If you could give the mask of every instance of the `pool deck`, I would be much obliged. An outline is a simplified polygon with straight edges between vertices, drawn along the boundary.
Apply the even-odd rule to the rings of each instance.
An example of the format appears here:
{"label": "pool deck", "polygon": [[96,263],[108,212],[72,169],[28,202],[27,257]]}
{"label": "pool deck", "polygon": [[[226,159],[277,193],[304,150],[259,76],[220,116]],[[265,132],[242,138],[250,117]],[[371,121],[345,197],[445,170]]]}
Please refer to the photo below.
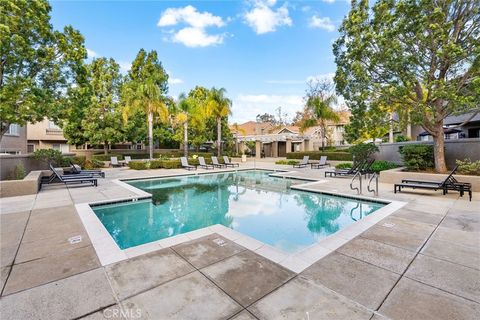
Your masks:
{"label": "pool deck", "polygon": [[[320,250],[311,253],[312,264],[298,273],[255,252],[249,243],[240,244],[213,229],[211,234],[185,237],[184,241],[144,254],[136,253],[119,262],[107,264],[101,262],[75,206],[79,204],[139,197],[136,193],[115,181],[119,179],[185,174],[185,170],[161,170],[135,171],[121,168],[105,170],[108,178],[99,180],[99,187],[81,187],[47,186],[37,195],[0,199],[1,281],[0,315],[5,319],[310,319],[480,319],[480,193],[474,193],[472,202],[454,192],[442,197],[441,192],[416,191],[393,194],[393,185],[379,184],[379,198],[405,202],[405,206],[365,230],[360,230],[360,235],[341,244],[331,241],[331,250],[326,254]],[[350,178],[324,178],[323,170],[295,169],[288,176],[318,179],[318,183],[309,184],[309,188],[330,193],[356,195],[349,187]],[[256,162],[256,168],[292,169],[287,166],[276,166],[268,162]],[[242,168],[253,167],[253,163],[247,163]],[[81,242],[75,242],[75,236],[81,236]]]}

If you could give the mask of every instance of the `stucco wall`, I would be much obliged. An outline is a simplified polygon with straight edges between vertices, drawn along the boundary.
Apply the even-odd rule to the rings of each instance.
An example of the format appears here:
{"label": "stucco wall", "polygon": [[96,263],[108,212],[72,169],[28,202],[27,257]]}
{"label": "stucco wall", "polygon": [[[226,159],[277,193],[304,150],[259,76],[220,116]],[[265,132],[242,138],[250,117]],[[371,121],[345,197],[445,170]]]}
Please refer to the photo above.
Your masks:
{"label": "stucco wall", "polygon": [[0,181],[0,198],[7,197],[35,194],[38,192],[43,174],[43,171],[31,171],[23,180],[18,180]]}
{"label": "stucco wall", "polygon": [[[469,158],[473,161],[476,160],[480,160],[480,138],[474,138],[470,139],[445,140],[445,150],[447,166],[451,169],[455,164],[456,159],[462,159]],[[379,152],[374,155],[377,160],[387,160],[399,164],[403,164],[399,150],[399,146],[414,144],[433,144],[433,141],[408,141],[410,142],[392,143],[386,143],[379,145]]]}

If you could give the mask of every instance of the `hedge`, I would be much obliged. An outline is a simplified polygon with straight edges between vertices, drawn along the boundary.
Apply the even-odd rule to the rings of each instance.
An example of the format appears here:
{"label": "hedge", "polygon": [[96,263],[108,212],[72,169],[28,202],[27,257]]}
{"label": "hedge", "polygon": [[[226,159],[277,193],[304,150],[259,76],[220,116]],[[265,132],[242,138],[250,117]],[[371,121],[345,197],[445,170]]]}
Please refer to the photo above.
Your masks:
{"label": "hedge", "polygon": [[118,160],[123,160],[123,155],[119,154],[106,154],[108,155],[103,154],[99,154],[97,155],[93,155],[92,158],[96,160],[103,161],[110,161],[111,159],[111,157],[117,157]]}
{"label": "hedge", "polygon": [[287,159],[303,159],[304,156],[309,156],[311,161],[312,160],[319,160],[321,156],[327,156],[328,161],[329,160],[338,161],[353,161],[352,154],[351,154],[347,152],[330,152],[312,151],[309,151],[305,152],[299,152],[287,153],[286,155]]}

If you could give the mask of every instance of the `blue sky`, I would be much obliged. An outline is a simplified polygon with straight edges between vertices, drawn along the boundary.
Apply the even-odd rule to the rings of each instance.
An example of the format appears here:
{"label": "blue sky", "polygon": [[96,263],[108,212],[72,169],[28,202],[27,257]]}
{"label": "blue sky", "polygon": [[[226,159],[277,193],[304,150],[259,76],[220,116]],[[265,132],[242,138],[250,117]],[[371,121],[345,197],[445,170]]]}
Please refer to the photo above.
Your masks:
{"label": "blue sky", "polygon": [[330,77],[335,71],[332,43],[338,36],[337,29],[350,7],[348,0],[284,1],[277,0],[245,1],[52,1],[52,24],[59,29],[69,24],[83,33],[90,58],[103,56],[113,57],[126,71],[140,48],[157,51],[164,67],[170,74],[169,94],[176,98],[180,92],[187,92],[196,85],[224,87],[233,102],[233,112],[231,122],[242,122],[255,119],[256,114],[267,112],[272,114],[280,106],[291,118],[301,107],[307,79],[314,77]]}

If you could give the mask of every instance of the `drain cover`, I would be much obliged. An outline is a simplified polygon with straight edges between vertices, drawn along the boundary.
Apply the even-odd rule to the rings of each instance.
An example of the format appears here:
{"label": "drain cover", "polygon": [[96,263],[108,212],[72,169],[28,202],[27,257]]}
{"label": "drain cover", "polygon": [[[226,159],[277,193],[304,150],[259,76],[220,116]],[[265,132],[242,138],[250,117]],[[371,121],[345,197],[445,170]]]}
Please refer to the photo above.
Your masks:
{"label": "drain cover", "polygon": [[228,244],[224,241],[224,240],[220,238],[216,238],[216,239],[211,240],[218,245],[220,246],[224,246]]}
{"label": "drain cover", "polygon": [[72,244],[76,244],[81,242],[82,241],[82,237],[81,235],[77,235],[77,236],[72,237],[68,239],[69,243]]}

